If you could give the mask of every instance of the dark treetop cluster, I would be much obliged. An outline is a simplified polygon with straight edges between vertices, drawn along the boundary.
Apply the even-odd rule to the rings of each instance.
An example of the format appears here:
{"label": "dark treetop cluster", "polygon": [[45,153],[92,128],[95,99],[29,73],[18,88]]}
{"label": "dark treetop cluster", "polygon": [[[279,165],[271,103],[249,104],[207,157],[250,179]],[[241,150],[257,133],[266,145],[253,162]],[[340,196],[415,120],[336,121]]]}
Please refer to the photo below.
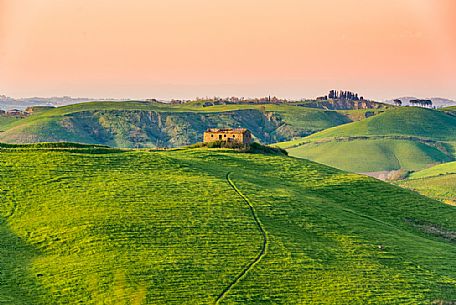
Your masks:
{"label": "dark treetop cluster", "polygon": [[341,91],[335,90],[330,90],[329,94],[326,96],[320,97],[316,99],[320,100],[335,99],[345,100],[349,100],[356,101],[363,100],[365,99],[361,96],[360,98],[358,94],[350,91],[346,91],[340,90]]}

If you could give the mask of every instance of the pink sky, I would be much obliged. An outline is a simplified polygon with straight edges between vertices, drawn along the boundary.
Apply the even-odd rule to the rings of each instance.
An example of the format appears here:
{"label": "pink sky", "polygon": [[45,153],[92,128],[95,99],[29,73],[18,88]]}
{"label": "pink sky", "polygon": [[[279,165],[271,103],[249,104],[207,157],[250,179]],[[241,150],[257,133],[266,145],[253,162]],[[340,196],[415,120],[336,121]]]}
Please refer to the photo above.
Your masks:
{"label": "pink sky", "polygon": [[132,98],[192,98],[198,96],[255,96],[274,95],[291,98],[314,97],[334,88],[356,91],[367,97],[380,99],[408,95],[423,97],[439,96],[456,99],[456,0],[184,0],[136,0],[124,1],[100,0],[0,0],[0,93],[16,97],[70,95],[74,96]]}

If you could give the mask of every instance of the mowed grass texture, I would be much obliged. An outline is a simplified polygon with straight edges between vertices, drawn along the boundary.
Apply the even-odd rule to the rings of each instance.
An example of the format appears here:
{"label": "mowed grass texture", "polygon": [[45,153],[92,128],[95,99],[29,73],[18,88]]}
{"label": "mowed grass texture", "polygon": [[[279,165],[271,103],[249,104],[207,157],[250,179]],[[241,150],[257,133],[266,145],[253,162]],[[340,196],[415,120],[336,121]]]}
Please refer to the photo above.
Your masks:
{"label": "mowed grass texture", "polygon": [[[365,177],[340,171],[308,161],[288,157],[238,153],[226,150],[193,149],[170,151],[126,151],[79,147],[9,148],[0,151],[0,304],[213,304],[228,287],[219,304],[405,304],[428,304],[435,301],[451,301],[456,299],[456,250],[454,236],[456,229],[456,209],[412,192]],[[257,263],[251,264],[261,253],[264,244],[264,235],[267,239],[265,253]],[[254,219],[245,197],[252,206],[259,222]],[[235,285],[231,285],[247,267],[246,273]],[[265,235],[258,229],[258,222],[265,229]]]}
{"label": "mowed grass texture", "polygon": [[407,180],[401,181],[400,180],[399,185],[417,191],[422,194],[442,201],[449,204],[456,205],[456,162],[451,162],[432,167],[412,174],[410,176]]}
{"label": "mowed grass texture", "polygon": [[350,140],[330,141],[322,143],[311,142],[302,146],[291,148],[287,150],[291,156],[307,159],[344,170],[356,172],[365,172],[388,171],[396,170],[402,168],[410,170],[419,170],[431,164],[435,164],[452,161],[452,157],[447,155],[443,152],[434,146],[411,140],[389,139],[372,139],[366,140]]}

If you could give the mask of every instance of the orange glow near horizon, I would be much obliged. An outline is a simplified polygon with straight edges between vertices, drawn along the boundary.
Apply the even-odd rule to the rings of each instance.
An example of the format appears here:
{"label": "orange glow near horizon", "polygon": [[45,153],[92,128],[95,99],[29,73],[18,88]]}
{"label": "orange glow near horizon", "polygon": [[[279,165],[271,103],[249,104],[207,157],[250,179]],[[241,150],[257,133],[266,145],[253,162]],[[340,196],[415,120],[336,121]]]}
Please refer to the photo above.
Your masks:
{"label": "orange glow near horizon", "polygon": [[0,0],[0,93],[16,97],[69,95],[90,97],[169,98],[191,98],[197,96],[255,96],[274,95],[291,98],[314,97],[334,88],[352,90],[368,97],[381,99],[409,95],[424,97],[440,96],[456,99],[456,0],[282,0],[142,0],[122,1],[100,0]]}

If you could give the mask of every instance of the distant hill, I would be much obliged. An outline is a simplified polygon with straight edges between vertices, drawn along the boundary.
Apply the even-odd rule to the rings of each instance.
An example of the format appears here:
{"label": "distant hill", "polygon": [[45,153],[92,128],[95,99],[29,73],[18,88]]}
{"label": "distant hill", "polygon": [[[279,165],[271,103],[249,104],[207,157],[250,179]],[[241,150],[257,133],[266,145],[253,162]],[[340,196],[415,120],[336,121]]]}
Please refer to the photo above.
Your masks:
{"label": "distant hill", "polygon": [[400,186],[417,191],[426,196],[437,199],[449,204],[456,205],[456,161],[435,166],[412,174],[405,180],[398,183]]}
{"label": "distant hill", "polygon": [[85,98],[74,98],[66,96],[64,97],[54,97],[44,98],[40,97],[24,98],[12,98],[4,95],[0,95],[0,110],[4,110],[15,109],[24,110],[28,107],[39,106],[62,106],[91,101],[91,99]]}
{"label": "distant hill", "polygon": [[317,139],[337,137],[386,136],[404,136],[426,138],[434,140],[451,141],[456,141],[456,117],[441,111],[416,107],[400,107],[362,121],[356,122],[335,128],[331,128],[318,133],[311,136],[311,139]]}
{"label": "distant hill", "polygon": [[387,109],[393,106],[388,104],[372,101],[366,100],[358,100],[332,99],[325,99],[327,100],[304,101],[297,103],[300,106],[314,108],[319,108],[327,110],[348,110],[369,109]]}
{"label": "distant hill", "polygon": [[202,103],[192,103],[177,105],[148,102],[93,102],[48,109],[43,109],[22,120],[9,125],[0,135],[0,141],[11,143],[57,142],[61,141],[108,145],[115,147],[177,147],[201,141],[203,133],[208,127],[244,127],[250,129],[258,140],[264,143],[271,143],[305,136],[335,126],[377,114],[384,110],[372,109],[349,110],[341,112],[302,107],[296,104],[236,105],[228,105],[206,106]]}
{"label": "distant hill", "polygon": [[[438,108],[439,108],[451,106],[456,106],[456,101],[448,99],[442,98],[435,97],[431,98],[425,98],[426,100],[430,100],[434,103],[432,104]],[[396,98],[402,101],[403,105],[403,106],[408,105],[410,105],[410,100],[415,100],[420,98],[412,97],[399,97],[401,98]],[[392,104],[394,104],[394,99],[390,99],[392,100],[386,100],[385,103]]]}
{"label": "distant hill", "polygon": [[456,294],[456,262],[455,257],[456,209],[407,190],[366,177],[344,172],[305,160],[275,155],[249,154],[217,149],[183,149],[166,151],[109,149],[66,144],[59,148],[56,144],[48,148],[35,146],[0,149],[0,303],[9,305],[32,304],[301,304],[451,304]]}
{"label": "distant hill", "polygon": [[389,139],[364,139],[362,140],[346,140],[330,141],[322,143],[311,143],[288,149],[289,155],[315,161],[324,164],[345,170],[360,173],[368,173],[397,170],[401,169],[414,170],[418,170],[430,165],[454,160],[454,158],[443,152],[436,147],[413,140]]}
{"label": "distant hill", "polygon": [[22,118],[20,118],[13,116],[0,115],[0,132],[5,130],[9,128],[12,124],[21,119]]}
{"label": "distant hill", "polygon": [[415,107],[400,107],[383,113],[365,120],[331,128],[302,139],[279,144],[280,147],[287,148],[291,155],[309,159],[342,169],[357,172],[368,172],[389,171],[401,169],[412,170],[420,170],[430,165],[454,160],[456,143],[456,116],[440,111]]}
{"label": "distant hill", "polygon": [[451,107],[447,107],[440,109],[443,111],[451,115],[456,116],[456,106],[449,106]]}

